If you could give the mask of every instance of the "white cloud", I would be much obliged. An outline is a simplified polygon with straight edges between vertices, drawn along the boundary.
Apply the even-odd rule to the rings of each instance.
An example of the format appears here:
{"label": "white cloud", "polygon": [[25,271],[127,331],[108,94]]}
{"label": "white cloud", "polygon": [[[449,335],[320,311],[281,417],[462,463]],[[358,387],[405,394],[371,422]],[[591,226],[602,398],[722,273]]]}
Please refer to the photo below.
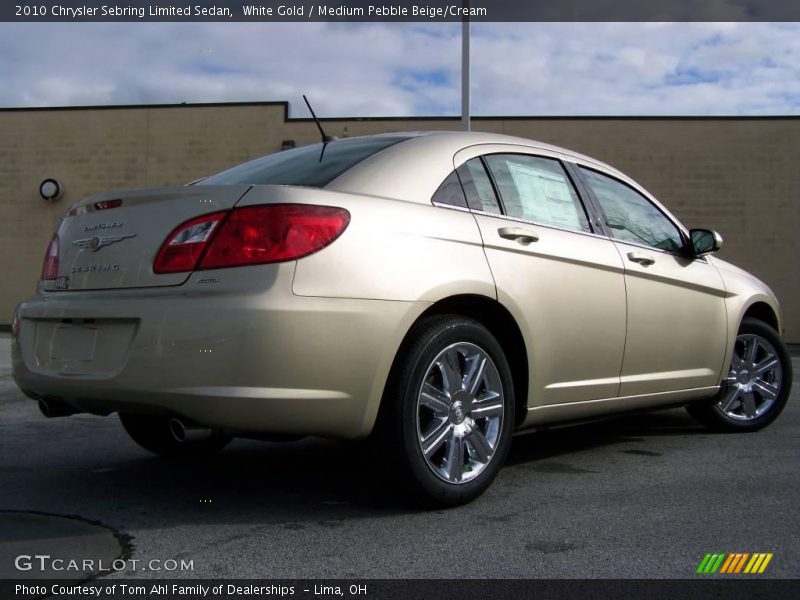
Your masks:
{"label": "white cloud", "polygon": [[[800,114],[799,82],[800,78],[800,57],[797,26],[761,24],[608,24],[588,23],[584,24],[521,24],[508,26],[506,38],[483,41],[481,35],[476,35],[474,47],[488,68],[476,64],[474,80],[479,91],[475,99],[476,111],[516,114],[657,114]],[[514,92],[508,95],[509,81]]]}
{"label": "white cloud", "polygon": [[[0,23],[0,106],[18,106],[290,100],[292,115],[306,115],[300,94],[308,93],[320,115],[328,116],[421,115],[457,114],[460,107],[460,26],[456,24],[426,24],[220,23],[16,24]],[[472,40],[472,105],[474,114],[560,115],[623,114],[800,114],[800,27],[796,24],[726,23],[518,23],[474,24]]]}

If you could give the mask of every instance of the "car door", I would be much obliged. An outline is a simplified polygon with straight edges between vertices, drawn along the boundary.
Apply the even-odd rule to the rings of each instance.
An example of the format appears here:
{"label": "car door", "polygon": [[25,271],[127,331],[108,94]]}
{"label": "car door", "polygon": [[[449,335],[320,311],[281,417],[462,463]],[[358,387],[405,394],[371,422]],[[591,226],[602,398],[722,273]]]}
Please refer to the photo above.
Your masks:
{"label": "car door", "polygon": [[617,397],[625,334],[625,294],[622,262],[612,243],[607,239],[593,233],[586,210],[558,156],[554,154],[533,155],[528,148],[498,147],[494,153],[491,148],[473,148],[456,155],[457,171],[480,229],[486,254],[497,288],[498,300],[514,314],[526,340],[530,377],[528,407]]}
{"label": "car door", "polygon": [[643,193],[628,182],[586,166],[576,169],[589,192],[625,266],[625,282],[627,294],[627,335],[621,375],[620,396],[628,396],[717,386],[727,341],[724,283],[716,269],[706,258],[690,258],[684,249],[688,234],[671,216]]}

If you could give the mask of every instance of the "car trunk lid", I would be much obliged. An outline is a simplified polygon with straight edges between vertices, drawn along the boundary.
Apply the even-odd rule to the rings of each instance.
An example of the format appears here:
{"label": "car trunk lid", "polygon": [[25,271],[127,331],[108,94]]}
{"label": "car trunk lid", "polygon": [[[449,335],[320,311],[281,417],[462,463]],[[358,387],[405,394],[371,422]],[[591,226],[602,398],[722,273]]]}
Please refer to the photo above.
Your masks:
{"label": "car trunk lid", "polygon": [[232,208],[249,189],[250,185],[228,185],[224,186],[187,186],[139,190],[96,196],[87,199],[72,207],[61,221],[57,231],[59,246],[57,280],[42,280],[42,289],[49,291],[116,289],[180,285],[188,279],[189,273],[156,274],[153,270],[153,262],[161,246],[173,230],[186,220],[202,215]]}

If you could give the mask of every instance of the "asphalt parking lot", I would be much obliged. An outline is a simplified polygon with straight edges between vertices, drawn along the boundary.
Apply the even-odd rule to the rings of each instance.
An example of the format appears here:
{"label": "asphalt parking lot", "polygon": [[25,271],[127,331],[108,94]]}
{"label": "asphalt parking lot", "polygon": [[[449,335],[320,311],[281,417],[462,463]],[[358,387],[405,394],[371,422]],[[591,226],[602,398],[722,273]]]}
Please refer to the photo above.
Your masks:
{"label": "asphalt parking lot", "polygon": [[[373,470],[380,467],[380,457],[365,457],[362,446],[315,439],[283,444],[236,441],[210,463],[181,463],[154,458],[130,441],[115,417],[74,416],[48,420],[16,389],[10,375],[8,334],[0,334],[0,507],[0,577],[14,577],[13,557],[26,550],[60,552],[66,542],[101,552],[110,559],[125,552],[141,563],[107,577],[424,578],[692,578],[704,554],[711,552],[774,552],[764,577],[800,577],[800,386],[796,385],[787,409],[776,423],[760,433],[741,435],[709,434],[680,409],[515,438],[507,465],[488,493],[471,505],[444,511],[423,511],[411,508],[374,484]],[[154,559],[192,561],[191,572],[142,571],[140,566]],[[78,517],[67,520],[50,519],[40,513]]]}

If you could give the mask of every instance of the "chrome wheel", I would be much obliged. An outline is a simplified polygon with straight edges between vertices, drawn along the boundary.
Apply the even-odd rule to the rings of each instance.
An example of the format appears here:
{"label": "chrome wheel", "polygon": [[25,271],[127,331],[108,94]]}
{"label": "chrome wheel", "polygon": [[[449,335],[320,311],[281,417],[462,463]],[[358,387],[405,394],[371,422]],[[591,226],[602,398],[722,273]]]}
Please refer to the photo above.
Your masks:
{"label": "chrome wheel", "polygon": [[768,411],[776,401],[781,390],[783,372],[780,359],[773,345],[764,337],[754,334],[740,334],[736,340],[729,373],[723,383],[723,395],[716,406],[727,416],[738,421],[748,421],[759,417]]}
{"label": "chrome wheel", "polygon": [[462,342],[449,346],[440,352],[428,367],[418,394],[417,405],[417,439],[427,465],[438,478],[452,484],[461,484],[474,479],[482,472],[494,457],[503,430],[504,398],[502,382],[497,368],[487,353],[475,344]]}

